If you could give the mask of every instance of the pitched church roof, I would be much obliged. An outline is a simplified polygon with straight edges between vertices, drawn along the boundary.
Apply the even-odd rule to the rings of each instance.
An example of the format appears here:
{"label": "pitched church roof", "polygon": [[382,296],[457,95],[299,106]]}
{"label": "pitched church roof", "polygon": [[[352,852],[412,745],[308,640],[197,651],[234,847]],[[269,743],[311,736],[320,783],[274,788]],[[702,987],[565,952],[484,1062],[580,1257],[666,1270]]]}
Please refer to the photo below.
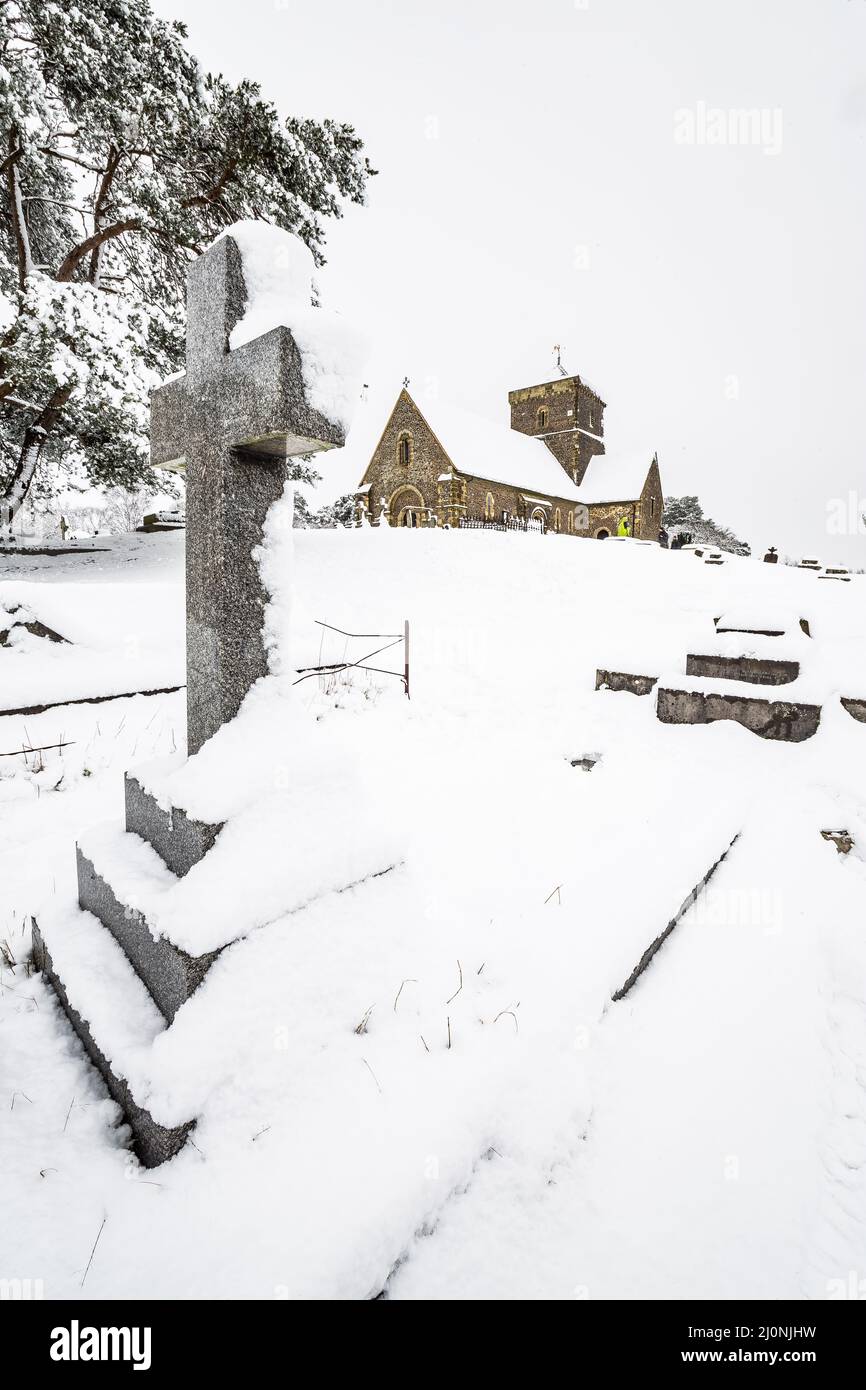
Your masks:
{"label": "pitched church roof", "polygon": [[553,455],[542,442],[513,430],[504,422],[501,426],[473,413],[436,401],[419,409],[458,472],[512,486],[522,491],[579,501],[578,489]]}
{"label": "pitched church roof", "polygon": [[592,457],[582,482],[577,490],[581,501],[586,505],[609,502],[636,501],[640,497],[653,460],[642,455],[620,457],[603,454]]}
{"label": "pitched church roof", "polygon": [[576,486],[559,462],[540,440],[512,429],[507,422],[500,426],[474,414],[437,401],[420,411],[447,453],[457,471],[487,480],[508,484],[526,492],[556,497],[588,505],[609,502],[636,501],[640,496],[651,466],[651,459],[638,455],[619,458],[608,454],[596,455],[591,460],[581,484]]}
{"label": "pitched church roof", "polygon": [[[533,496],[548,496],[586,505],[607,502],[633,501],[639,498],[652,462],[644,456],[615,457],[608,454],[594,456],[579,487],[541,440],[512,429],[506,416],[500,425],[476,414],[436,400],[419,405],[407,391],[412,404],[433,431],[457,472],[489,481],[507,484]],[[384,413],[380,403],[368,402],[358,414],[363,418],[354,424],[347,445],[358,459],[361,475],[366,471],[391,412]]]}

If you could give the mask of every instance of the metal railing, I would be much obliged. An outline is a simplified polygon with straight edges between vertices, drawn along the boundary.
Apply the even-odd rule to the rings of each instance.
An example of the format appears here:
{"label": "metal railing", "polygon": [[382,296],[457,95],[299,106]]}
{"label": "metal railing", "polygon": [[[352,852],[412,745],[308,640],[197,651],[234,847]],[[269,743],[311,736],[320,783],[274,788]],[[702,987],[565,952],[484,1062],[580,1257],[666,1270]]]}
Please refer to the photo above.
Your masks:
{"label": "metal railing", "polygon": [[545,533],[547,529],[545,523],[538,519],[510,516],[506,519],[501,518],[497,519],[471,516],[465,516],[460,519],[458,524],[460,529],[483,529],[503,532],[510,531]]}
{"label": "metal railing", "polygon": [[[403,682],[407,699],[410,695],[409,652],[409,621],[405,620],[402,634],[351,633],[319,620],[314,621],[324,630],[339,634],[349,640],[374,640],[386,642],[384,646],[377,647],[354,661],[345,658],[340,661],[296,669],[297,679],[292,685],[296,685],[315,676],[336,675],[348,670],[360,670],[395,677]],[[403,648],[403,672],[368,665],[371,659],[402,644]]]}

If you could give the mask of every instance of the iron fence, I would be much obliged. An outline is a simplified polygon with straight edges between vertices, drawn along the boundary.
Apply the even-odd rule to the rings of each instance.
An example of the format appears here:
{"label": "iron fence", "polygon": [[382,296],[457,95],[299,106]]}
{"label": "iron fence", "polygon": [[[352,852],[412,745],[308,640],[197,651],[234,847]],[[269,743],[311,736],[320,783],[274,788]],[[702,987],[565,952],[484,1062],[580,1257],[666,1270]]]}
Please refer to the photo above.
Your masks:
{"label": "iron fence", "polygon": [[[292,684],[296,685],[314,676],[336,675],[347,670],[359,670],[396,677],[403,683],[406,696],[410,696],[409,651],[409,620],[404,621],[402,634],[351,633],[344,630],[315,619],[316,624],[324,630],[338,634],[347,639],[346,648],[349,640],[381,640],[385,645],[369,651],[356,660],[350,660],[346,657],[340,661],[302,668],[296,668],[297,680]],[[367,662],[378,655],[399,645],[403,645],[403,672],[370,666]]]}
{"label": "iron fence", "polygon": [[483,529],[503,532],[512,531],[544,533],[547,528],[542,520],[512,516],[497,519],[473,516],[463,516],[459,522],[459,529]]}

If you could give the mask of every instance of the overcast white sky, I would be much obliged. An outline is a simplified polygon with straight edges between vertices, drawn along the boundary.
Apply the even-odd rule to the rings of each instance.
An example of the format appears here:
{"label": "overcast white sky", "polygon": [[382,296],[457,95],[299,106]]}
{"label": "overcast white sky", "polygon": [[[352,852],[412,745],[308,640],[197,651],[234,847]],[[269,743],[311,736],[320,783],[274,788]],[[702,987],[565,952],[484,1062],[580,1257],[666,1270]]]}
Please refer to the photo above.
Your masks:
{"label": "overcast white sky", "polygon": [[[437,0],[155,0],[158,13],[187,22],[191,48],[205,65],[235,79],[254,78],[284,112],[352,121],[378,170],[366,209],[353,209],[331,230],[322,296],[364,325],[374,340],[373,387],[409,376],[420,397],[432,389],[457,404],[502,420],[506,391],[553,376],[552,344],[562,342],[566,367],[586,374],[606,398],[608,451],[658,450],[666,494],[697,492],[709,513],[761,546],[866,564],[866,534],[827,535],[828,503],[866,495],[866,0]],[[765,134],[757,143],[719,144],[677,142],[675,113],[688,110],[698,123],[703,108],[764,110]],[[356,484],[332,455],[328,491],[346,491]]]}

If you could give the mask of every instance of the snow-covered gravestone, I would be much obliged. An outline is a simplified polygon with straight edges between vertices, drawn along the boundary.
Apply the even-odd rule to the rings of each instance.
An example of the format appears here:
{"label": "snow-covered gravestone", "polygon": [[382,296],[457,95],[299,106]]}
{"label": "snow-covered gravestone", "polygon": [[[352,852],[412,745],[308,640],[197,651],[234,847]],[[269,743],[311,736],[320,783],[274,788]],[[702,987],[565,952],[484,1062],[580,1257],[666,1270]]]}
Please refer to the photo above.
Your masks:
{"label": "snow-covered gravestone", "polygon": [[185,468],[187,485],[186,580],[188,750],[191,755],[223,724],[234,716],[252,684],[268,670],[262,631],[265,597],[254,553],[261,540],[267,510],[283,494],[289,458],[342,446],[348,375],[341,370],[353,344],[343,341],[333,316],[311,306],[312,255],[297,238],[263,223],[241,223],[215,242],[190,267],[187,284],[186,373],[158,388],[152,395],[151,460],[154,466]]}
{"label": "snow-covered gravestone", "polygon": [[[263,630],[265,595],[257,560],[269,508],[283,497],[291,457],[341,446],[358,388],[359,340],[343,321],[312,304],[312,255],[297,239],[266,224],[241,222],[193,263],[188,278],[187,371],[155,391],[152,404],[152,462],[187,469],[187,638],[189,751],[192,755],[236,713],[252,684],[268,670]],[[148,1167],[165,1161],[181,1149],[196,1120],[177,1115],[164,1095],[156,1106],[150,1097],[149,1062],[156,1040],[199,986],[227,939],[201,944],[164,929],[158,918],[184,878],[212,852],[223,825],[197,819],[169,793],[162,795],[142,775],[126,774],[124,828],[78,843],[78,910],[33,922],[34,960],[50,982],[67,1017],[133,1131],[137,1154]],[[208,893],[199,906],[194,885],[195,919],[208,917]]]}

